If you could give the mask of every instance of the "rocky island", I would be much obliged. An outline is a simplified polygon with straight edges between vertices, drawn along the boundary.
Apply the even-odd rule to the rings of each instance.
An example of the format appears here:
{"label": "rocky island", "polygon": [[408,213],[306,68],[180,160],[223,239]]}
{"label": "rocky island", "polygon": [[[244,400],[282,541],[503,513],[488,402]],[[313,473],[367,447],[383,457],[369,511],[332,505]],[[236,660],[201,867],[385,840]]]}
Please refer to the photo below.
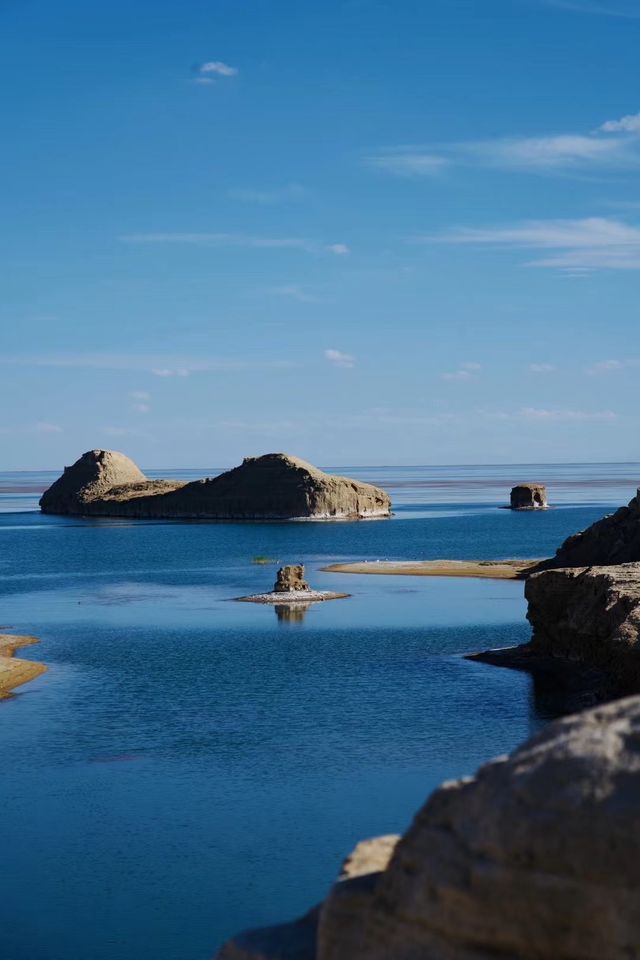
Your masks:
{"label": "rocky island", "polygon": [[523,483],[513,487],[510,496],[510,509],[515,510],[530,510],[547,509],[549,505],[545,486],[538,483]]}
{"label": "rocky island", "polygon": [[40,506],[44,513],[86,516],[218,520],[344,520],[389,517],[392,510],[389,495],[375,486],[348,478],[327,474],[301,459],[282,453],[246,458],[241,465],[218,476],[190,482],[149,480],[131,459],[119,452],[96,449],[83,454],[41,497]]}
{"label": "rocky island", "polygon": [[272,591],[265,593],[236,598],[240,601],[276,605],[280,608],[299,606],[308,607],[310,603],[334,599],[346,599],[349,594],[326,591],[320,591],[312,589],[304,578],[305,569],[303,564],[282,566],[277,572],[276,580]]}

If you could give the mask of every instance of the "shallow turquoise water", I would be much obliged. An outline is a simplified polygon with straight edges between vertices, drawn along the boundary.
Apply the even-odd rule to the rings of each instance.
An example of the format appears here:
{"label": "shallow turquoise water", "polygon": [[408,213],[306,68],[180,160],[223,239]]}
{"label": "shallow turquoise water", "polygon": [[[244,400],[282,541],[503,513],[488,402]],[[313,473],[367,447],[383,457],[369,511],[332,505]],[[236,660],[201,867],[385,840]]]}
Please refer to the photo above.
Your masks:
{"label": "shallow turquoise water", "polygon": [[[43,644],[23,654],[47,662],[49,672],[0,706],[0,825],[4,881],[0,907],[0,958],[12,960],[206,960],[225,936],[243,927],[292,917],[322,897],[344,854],[361,837],[403,829],[430,790],[446,777],[460,776],[525,738],[545,717],[524,675],[464,661],[461,653],[527,639],[521,583],[338,575],[320,572],[324,563],[344,559],[537,557],[635,493],[633,464],[556,469],[558,508],[542,514],[514,514],[497,508],[506,483],[519,472],[510,467],[460,474],[458,468],[391,468],[359,472],[390,487],[399,511],[390,522],[267,524],[132,523],[43,517],[28,509],[45,477],[3,475],[5,512],[0,516],[0,622],[5,627],[39,636]],[[260,553],[284,562],[304,561],[314,586],[351,592],[352,598],[311,607],[301,622],[281,620],[272,608],[230,602],[232,597],[269,588],[276,569],[250,563]],[[534,478],[546,480],[552,468],[537,466]]]}

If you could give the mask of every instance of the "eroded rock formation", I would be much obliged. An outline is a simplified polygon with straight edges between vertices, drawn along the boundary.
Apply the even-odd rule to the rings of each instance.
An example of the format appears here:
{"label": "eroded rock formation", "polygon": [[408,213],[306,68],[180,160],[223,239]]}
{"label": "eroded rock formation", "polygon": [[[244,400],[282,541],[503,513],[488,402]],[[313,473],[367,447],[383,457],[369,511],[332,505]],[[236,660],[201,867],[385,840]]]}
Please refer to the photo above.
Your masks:
{"label": "eroded rock formation", "polygon": [[278,570],[274,589],[274,593],[309,592],[310,588],[304,577],[305,568],[303,564],[297,565],[288,565],[283,567]]}
{"label": "eroded rock formation", "polygon": [[174,490],[183,484],[163,481],[149,481],[133,461],[123,454],[115,451],[96,449],[85,453],[71,466],[65,467],[63,474],[43,495],[40,501],[40,508],[46,513],[79,514],[92,511],[92,507],[106,497],[120,497],[127,499]]}
{"label": "eroded rock formation", "polygon": [[563,543],[551,560],[547,561],[546,566],[561,567],[596,565],[600,566],[640,561],[640,490],[628,505],[605,517],[585,530],[570,537]]}
{"label": "eroded rock formation", "polygon": [[514,510],[523,510],[546,509],[548,506],[546,487],[541,484],[528,483],[516,485],[512,488],[510,496],[510,507]]}
{"label": "eroded rock formation", "polygon": [[58,479],[43,495],[39,504],[44,512],[95,516],[239,520],[322,519],[352,519],[390,516],[390,498],[384,491],[374,486],[347,478],[326,474],[302,460],[280,453],[245,459],[239,467],[217,476],[188,483],[148,480],[130,459],[113,451],[94,450],[85,454]]}
{"label": "eroded rock formation", "polygon": [[622,693],[640,691],[640,562],[601,567],[552,569],[534,575],[526,581],[525,594],[528,601],[528,618],[533,628],[533,637],[527,648],[533,655],[565,659],[598,668],[611,677],[616,691]]}
{"label": "eroded rock formation", "polygon": [[218,954],[218,960],[586,960],[631,960],[640,954],[640,697],[635,697],[552,723],[509,757],[489,762],[472,778],[444,784],[431,796],[393,852],[387,868],[369,877],[365,893],[340,909],[332,909],[340,883],[320,910],[315,945],[309,942],[317,913],[307,927],[306,952],[297,952],[290,936],[283,949],[289,926],[272,930],[270,942],[263,930],[233,941]]}

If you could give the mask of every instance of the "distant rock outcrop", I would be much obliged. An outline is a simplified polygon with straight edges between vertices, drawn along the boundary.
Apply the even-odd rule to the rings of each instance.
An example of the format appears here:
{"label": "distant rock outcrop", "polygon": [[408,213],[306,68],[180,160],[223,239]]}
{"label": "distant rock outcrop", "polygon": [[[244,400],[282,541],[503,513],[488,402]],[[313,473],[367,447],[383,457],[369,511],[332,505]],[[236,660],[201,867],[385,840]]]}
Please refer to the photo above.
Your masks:
{"label": "distant rock outcrop", "polygon": [[553,558],[544,564],[548,567],[567,567],[596,565],[600,566],[640,561],[640,490],[628,505],[605,517],[585,530],[569,537],[560,547]]}
{"label": "distant rock outcrop", "polygon": [[510,508],[514,510],[525,510],[546,509],[548,505],[547,495],[545,486],[541,484],[531,483],[527,483],[514,486],[511,491],[510,498]]}
{"label": "distant rock outcrop", "polygon": [[318,914],[308,915],[305,946],[298,951],[287,926],[245,935],[221,950],[217,960],[605,960],[631,960],[640,954],[640,697],[635,697],[554,722],[507,758],[499,758],[481,768],[475,777],[446,783],[431,796],[397,846],[386,869],[369,875],[361,895],[348,897],[339,908],[340,883],[320,910],[315,945],[311,936]]}
{"label": "distant rock outcrop", "polygon": [[94,516],[234,520],[348,519],[388,517],[391,506],[389,496],[379,488],[347,478],[326,474],[302,460],[280,453],[245,459],[239,467],[217,476],[188,483],[148,480],[130,459],[114,451],[94,450],[85,454],[45,492],[39,503],[43,512]]}

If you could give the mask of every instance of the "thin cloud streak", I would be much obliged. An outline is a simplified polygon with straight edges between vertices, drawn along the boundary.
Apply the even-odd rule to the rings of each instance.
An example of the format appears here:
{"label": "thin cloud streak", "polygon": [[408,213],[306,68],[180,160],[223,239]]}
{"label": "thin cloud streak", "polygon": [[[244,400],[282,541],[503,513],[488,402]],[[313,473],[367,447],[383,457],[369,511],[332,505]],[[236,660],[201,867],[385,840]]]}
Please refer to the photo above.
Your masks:
{"label": "thin cloud streak", "polygon": [[337,256],[343,256],[351,252],[345,243],[323,243],[306,238],[294,237],[272,237],[248,234],[196,232],[153,232],[122,235],[118,238],[120,242],[132,245],[183,245],[207,248],[238,248],[261,249],[293,249],[316,255],[327,253]]}
{"label": "thin cloud streak", "polygon": [[607,16],[626,19],[640,19],[640,13],[637,8],[636,0],[610,0],[610,2],[603,2],[603,0],[540,0],[546,6],[575,13]]}
{"label": "thin cloud streak", "polygon": [[0,365],[38,368],[42,367],[61,368],[145,371],[160,376],[188,376],[192,373],[223,371],[236,371],[266,369],[286,369],[298,366],[294,362],[282,359],[262,360],[255,360],[248,358],[189,358],[166,355],[106,354],[68,354],[64,355],[10,355],[0,356]]}
{"label": "thin cloud streak", "polygon": [[630,369],[635,369],[640,368],[640,359],[630,359],[623,360],[611,359],[595,363],[586,369],[586,373],[590,375],[603,375],[615,373]]}
{"label": "thin cloud streak", "polygon": [[527,265],[532,267],[561,269],[567,272],[597,270],[640,270],[640,227],[605,218],[594,217],[577,220],[530,220],[509,225],[486,228],[463,227],[451,230],[437,237],[413,238],[412,242],[422,243],[435,241],[452,244],[471,245],[556,251],[552,255],[539,259],[528,261]]}
{"label": "thin cloud streak", "polygon": [[615,169],[635,169],[640,163],[640,115],[628,115],[618,120],[608,120],[594,130],[584,133],[569,132],[538,136],[506,136],[485,140],[400,146],[385,148],[363,158],[364,165],[398,177],[411,178],[438,178],[447,168],[469,167],[543,174],[583,174],[594,170]]}
{"label": "thin cloud streak", "polygon": [[250,188],[236,188],[228,191],[227,196],[231,199],[244,203],[266,206],[292,201],[300,201],[308,195],[306,189],[299,184],[291,183],[283,187],[265,190]]}

